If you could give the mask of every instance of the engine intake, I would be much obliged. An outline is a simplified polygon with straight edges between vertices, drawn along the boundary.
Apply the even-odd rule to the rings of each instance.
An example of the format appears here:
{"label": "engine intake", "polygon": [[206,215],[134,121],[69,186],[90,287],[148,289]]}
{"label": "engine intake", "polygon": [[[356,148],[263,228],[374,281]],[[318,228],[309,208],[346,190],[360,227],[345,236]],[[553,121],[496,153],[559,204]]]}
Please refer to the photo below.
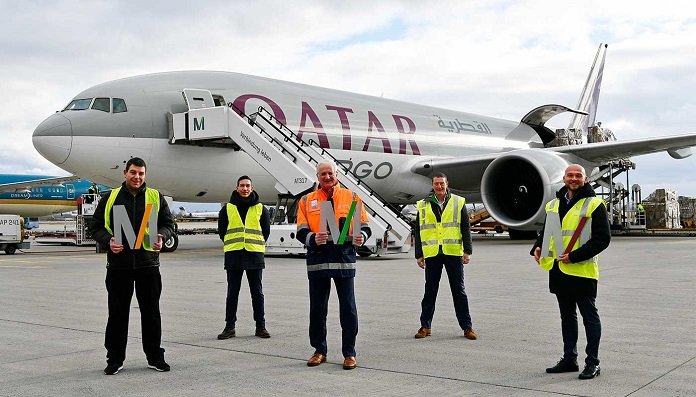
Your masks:
{"label": "engine intake", "polygon": [[568,165],[574,163],[566,155],[541,150],[527,149],[503,154],[489,164],[483,175],[481,187],[482,201],[492,217],[514,229],[523,230],[536,230],[542,226],[545,218],[545,203],[555,197],[555,193],[562,185],[562,180],[565,169]]}

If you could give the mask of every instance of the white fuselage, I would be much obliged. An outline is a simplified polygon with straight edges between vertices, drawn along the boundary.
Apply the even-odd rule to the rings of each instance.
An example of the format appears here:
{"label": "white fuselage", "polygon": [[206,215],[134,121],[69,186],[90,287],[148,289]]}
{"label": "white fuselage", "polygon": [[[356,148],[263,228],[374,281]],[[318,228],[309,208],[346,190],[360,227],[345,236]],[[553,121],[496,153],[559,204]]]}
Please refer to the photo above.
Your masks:
{"label": "white fuselage", "polygon": [[[66,170],[96,182],[111,186],[121,184],[124,163],[132,156],[142,157],[148,164],[147,183],[178,201],[227,202],[239,175],[249,175],[264,202],[274,202],[276,198],[275,179],[244,152],[225,147],[203,147],[168,143],[167,113],[181,113],[189,109],[180,92],[185,88],[206,89],[226,103],[251,114],[260,106],[264,106],[305,141],[313,140],[319,143],[387,200],[396,203],[411,203],[427,194],[431,187],[430,178],[412,172],[412,166],[430,159],[468,157],[530,147],[528,142],[536,133],[526,125],[499,119],[279,81],[223,72],[180,72],[142,76],[105,83],[82,92],[75,98],[124,98],[128,108],[127,112],[115,114],[92,109],[60,112],[50,117],[34,132],[34,144],[44,156]],[[455,190],[478,197],[481,174],[454,175],[449,178],[460,182],[452,185]],[[56,132],[65,128],[69,139]],[[516,139],[506,139],[514,129]]]}

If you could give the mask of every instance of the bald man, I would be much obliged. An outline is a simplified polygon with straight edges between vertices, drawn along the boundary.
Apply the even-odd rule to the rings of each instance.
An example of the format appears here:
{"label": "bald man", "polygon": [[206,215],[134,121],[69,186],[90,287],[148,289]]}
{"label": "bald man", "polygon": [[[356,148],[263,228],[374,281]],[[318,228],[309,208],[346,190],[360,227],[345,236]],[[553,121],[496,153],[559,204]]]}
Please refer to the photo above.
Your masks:
{"label": "bald man", "polygon": [[601,334],[601,323],[595,303],[599,273],[598,254],[608,247],[610,240],[610,227],[604,201],[597,197],[592,187],[588,184],[585,169],[576,163],[566,168],[563,178],[564,186],[556,194],[556,198],[546,204],[546,219],[544,228],[533,247],[531,253],[541,268],[549,272],[549,291],[556,295],[560,311],[563,342],[563,358],[554,366],[546,369],[547,373],[577,372],[579,368],[577,362],[577,350],[578,328],[576,306],[582,315],[587,340],[585,366],[584,370],[579,374],[579,379],[592,379],[600,374],[598,353]]}

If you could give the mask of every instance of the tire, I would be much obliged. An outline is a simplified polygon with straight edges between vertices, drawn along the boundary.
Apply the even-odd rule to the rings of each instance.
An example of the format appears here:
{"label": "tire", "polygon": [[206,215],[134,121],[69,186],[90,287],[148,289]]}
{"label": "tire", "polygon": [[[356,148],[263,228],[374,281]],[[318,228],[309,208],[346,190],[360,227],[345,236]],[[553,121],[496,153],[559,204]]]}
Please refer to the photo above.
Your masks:
{"label": "tire", "polygon": [[161,252],[173,252],[177,249],[178,245],[178,235],[174,233],[171,237],[164,242],[162,248]]}
{"label": "tire", "polygon": [[16,250],[16,246],[12,245],[9,245],[5,247],[5,252],[7,255],[11,255],[15,254]]}
{"label": "tire", "polygon": [[508,229],[510,239],[513,240],[536,240],[538,235],[536,231],[532,230],[532,231],[512,229]]}
{"label": "tire", "polygon": [[368,251],[361,251],[357,253],[359,256],[364,258],[368,257],[372,255],[372,253]]}

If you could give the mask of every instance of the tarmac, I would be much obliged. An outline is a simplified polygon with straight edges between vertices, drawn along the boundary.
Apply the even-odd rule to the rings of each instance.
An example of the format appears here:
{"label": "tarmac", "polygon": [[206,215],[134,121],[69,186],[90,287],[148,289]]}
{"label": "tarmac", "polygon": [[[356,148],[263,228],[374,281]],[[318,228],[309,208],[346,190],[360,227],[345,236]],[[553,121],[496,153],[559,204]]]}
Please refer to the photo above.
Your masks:
{"label": "tarmac", "polygon": [[[308,342],[308,287],[303,257],[267,257],[264,284],[267,327],[272,336],[269,340],[255,337],[248,286],[241,287],[236,338],[220,341],[215,337],[224,327],[226,281],[219,239],[213,235],[182,236],[177,252],[161,255],[163,347],[172,372],[161,373],[148,369],[141,346],[140,320],[135,297],[132,303],[128,350],[124,369],[115,376],[104,376],[105,354],[103,343],[107,312],[104,254],[94,254],[94,248],[38,246],[11,256],[0,254],[0,396],[285,396],[289,395],[356,396],[696,396],[696,271],[693,238],[617,237],[600,257],[600,282],[597,303],[604,328],[600,347],[601,375],[593,380],[578,380],[577,373],[547,374],[543,369],[554,364],[562,354],[560,319],[555,297],[548,292],[548,277],[529,256],[530,242],[511,241],[500,236],[475,237],[472,260],[465,270],[465,282],[473,321],[480,340],[465,340],[456,322],[450,292],[443,274],[431,337],[419,340],[413,337],[418,328],[424,276],[410,253],[378,258],[360,259],[355,283],[360,327],[357,343],[358,369],[342,370],[337,298],[332,291],[328,320],[328,362],[315,368],[305,366],[313,351]],[[584,358],[585,338],[581,327],[578,345],[580,367]]]}

